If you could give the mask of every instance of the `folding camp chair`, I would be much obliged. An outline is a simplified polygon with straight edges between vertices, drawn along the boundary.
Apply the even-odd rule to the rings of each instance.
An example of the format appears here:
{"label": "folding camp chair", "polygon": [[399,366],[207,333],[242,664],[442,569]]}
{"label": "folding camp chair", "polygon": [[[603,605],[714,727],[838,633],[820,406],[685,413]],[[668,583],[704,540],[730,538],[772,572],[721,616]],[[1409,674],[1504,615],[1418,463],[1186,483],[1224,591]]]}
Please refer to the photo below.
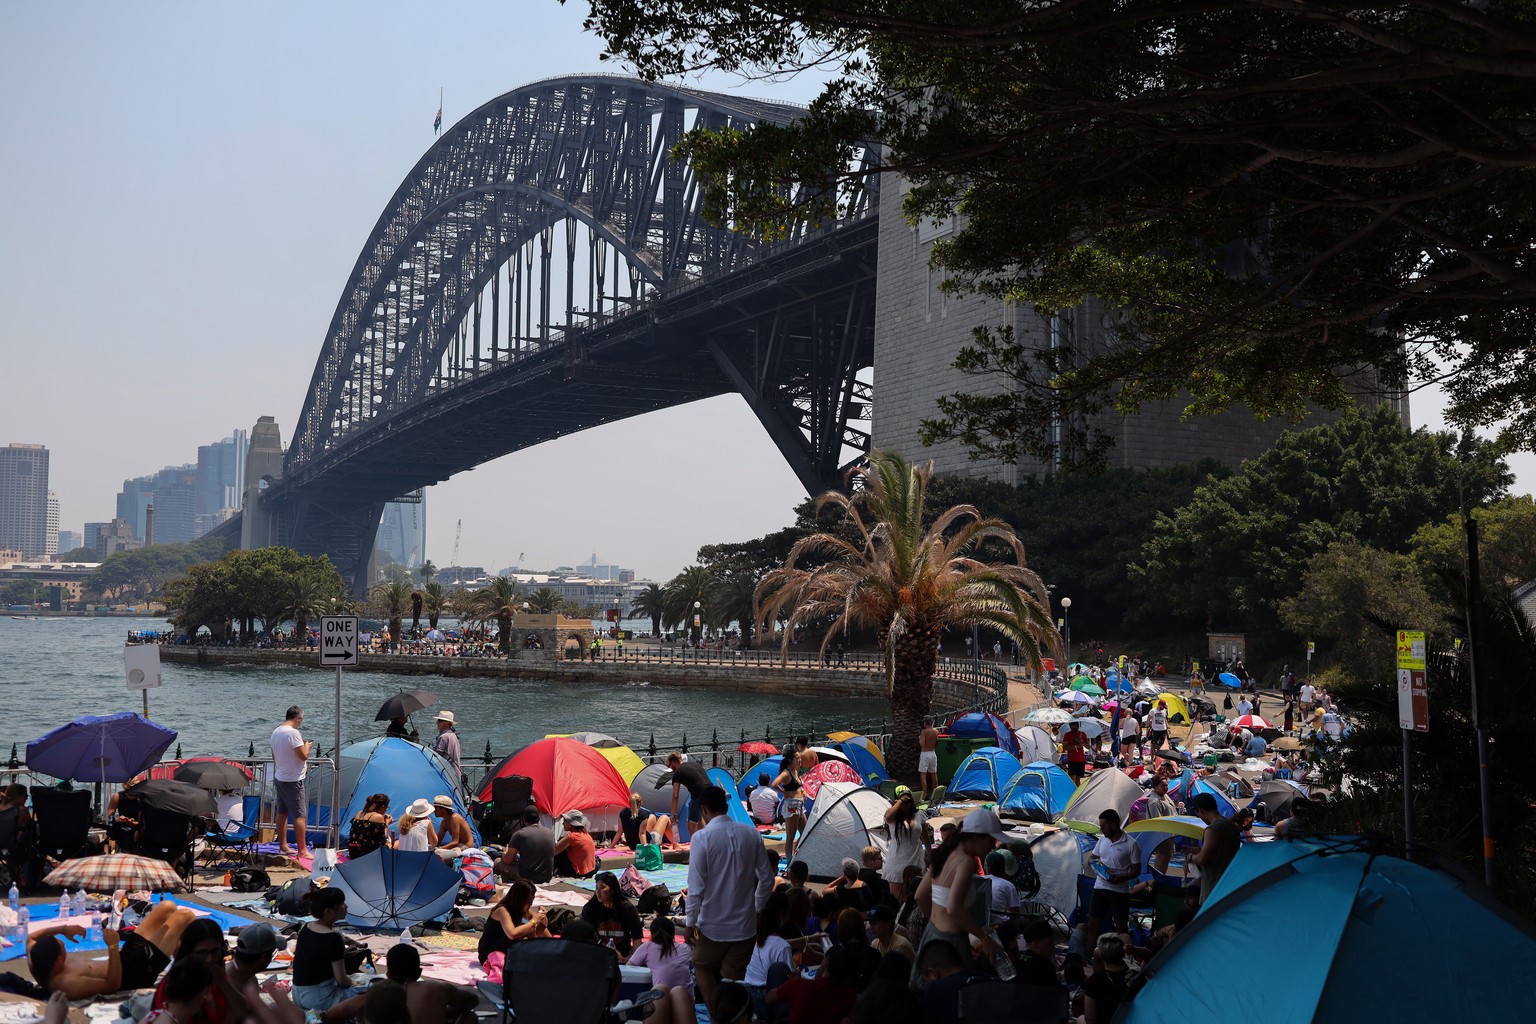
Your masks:
{"label": "folding camp chair", "polygon": [[936,807],[943,803],[947,793],[947,787],[943,785],[938,785],[932,792],[928,801],[924,806],[926,808]]}
{"label": "folding camp chair", "polygon": [[523,812],[532,801],[533,780],[526,776],[513,775],[493,779],[491,785],[491,801],[487,804],[476,803],[472,809],[479,823],[482,838],[503,843],[511,827],[520,823]]}
{"label": "folding camp chair", "polygon": [[167,862],[187,883],[189,889],[194,888],[195,866],[193,847],[196,819],[192,816],[145,806],[136,852],[143,856]]}
{"label": "folding camp chair", "polygon": [[25,869],[31,854],[32,830],[30,824],[23,825],[21,819],[22,807],[11,807],[0,811],[0,863],[4,864],[12,881],[24,890],[28,887]]}
{"label": "folding camp chair", "polygon": [[513,943],[504,956],[503,985],[480,981],[478,988],[492,1004],[501,1010],[503,1024],[515,1019],[518,1024],[602,1024],[644,1007],[661,996],[654,989],[633,1001],[610,1004],[619,980],[619,962],[611,948],[560,939]]}
{"label": "folding camp chair", "polygon": [[50,866],[55,866],[65,860],[94,852],[89,845],[89,832],[92,821],[91,795],[88,790],[61,790],[50,787],[36,786],[30,790],[36,831],[35,853],[38,864],[37,877],[42,877]]}
{"label": "folding camp chair", "polygon": [[213,821],[201,837],[206,847],[218,851],[231,852],[237,862],[252,863],[255,855],[254,850],[258,833],[256,824],[244,821],[231,821],[221,826],[218,821]]}
{"label": "folding camp chair", "polygon": [[964,1024],[1060,1024],[1070,1019],[1070,1000],[1067,987],[1059,985],[1045,986],[996,981],[983,981],[968,985],[960,990],[958,1018]]}

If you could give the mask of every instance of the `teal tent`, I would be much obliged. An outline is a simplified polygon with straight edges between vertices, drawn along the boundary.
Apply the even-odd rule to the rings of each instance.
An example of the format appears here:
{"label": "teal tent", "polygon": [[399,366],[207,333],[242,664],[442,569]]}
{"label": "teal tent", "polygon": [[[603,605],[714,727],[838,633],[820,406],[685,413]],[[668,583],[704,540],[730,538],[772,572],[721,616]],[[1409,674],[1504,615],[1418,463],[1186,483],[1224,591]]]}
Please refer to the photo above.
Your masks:
{"label": "teal tent", "polygon": [[[1299,1024],[1303,1022],[1527,1020],[1536,1004],[1536,928],[1499,904],[1481,884],[1457,868],[1431,868],[1377,852],[1366,839],[1352,836],[1244,845],[1197,916],[1143,971],[1144,979],[1115,1017],[1117,1024],[1228,1019],[1237,1011],[1244,1024]],[[1211,969],[1235,956],[1261,956],[1274,936],[1284,936],[1284,984],[1256,987],[1251,972]]]}
{"label": "teal tent", "polygon": [[1014,755],[999,747],[992,746],[980,748],[967,757],[957,769],[947,788],[947,797],[965,799],[997,800],[1008,781],[1022,771],[1023,767]]}
{"label": "teal tent", "polygon": [[997,811],[1000,816],[1022,818],[1043,822],[1052,822],[1063,812],[1077,786],[1065,771],[1054,762],[1040,761],[1028,765],[1008,781],[999,797]]}

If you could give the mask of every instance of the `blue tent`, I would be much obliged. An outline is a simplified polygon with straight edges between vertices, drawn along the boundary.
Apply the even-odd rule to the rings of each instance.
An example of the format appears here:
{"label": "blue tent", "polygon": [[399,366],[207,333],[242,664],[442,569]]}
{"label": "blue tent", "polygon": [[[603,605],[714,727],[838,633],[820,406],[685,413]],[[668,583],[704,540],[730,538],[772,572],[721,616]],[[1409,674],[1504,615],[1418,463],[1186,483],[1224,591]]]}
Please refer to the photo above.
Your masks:
{"label": "blue tent", "polygon": [[1236,807],[1222,790],[1205,779],[1195,779],[1190,786],[1190,796],[1186,803],[1191,802],[1194,796],[1204,793],[1209,793],[1215,799],[1219,813],[1229,818],[1236,813]]}
{"label": "blue tent", "polygon": [[1126,677],[1121,676],[1116,672],[1110,671],[1100,685],[1108,693],[1123,693],[1130,694],[1135,692],[1134,687]]}
{"label": "blue tent", "polygon": [[781,774],[783,757],[778,755],[768,757],[749,767],[735,786],[737,794],[744,801],[758,785],[757,778],[759,774],[767,774],[770,784]]}
{"label": "blue tent", "polygon": [[945,731],[946,735],[959,738],[982,738],[992,740],[994,745],[1008,752],[1016,758],[1021,754],[1018,741],[1011,727],[996,714],[973,712],[958,716]]}
{"label": "blue tent", "polygon": [[[400,738],[377,738],[343,747],[340,759],[340,794],[343,808],[340,820],[341,842],[348,841],[352,819],[361,812],[368,795],[384,792],[390,799],[389,813],[398,819],[415,799],[433,800],[437,795],[448,795],[453,799],[455,809],[468,821],[478,844],[478,833],[466,805],[457,776],[449,763],[433,750]],[[329,821],[330,771],[319,767],[309,775],[310,796],[322,806],[324,820]]]}
{"label": "blue tent", "polygon": [[755,826],[743,802],[735,794],[736,782],[724,768],[714,767],[707,770],[707,775],[711,782],[723,789],[728,798],[728,809],[730,817],[736,821]]}
{"label": "blue tent", "polygon": [[[874,788],[882,782],[891,780],[889,773],[879,759],[864,745],[852,742],[840,741],[827,744],[832,748],[837,750],[847,758],[851,767],[861,776],[867,786]],[[755,773],[752,777],[755,786]]]}
{"label": "blue tent", "polygon": [[990,746],[981,748],[970,755],[962,762],[947,787],[947,796],[951,798],[997,800],[1008,782],[1024,770],[1015,755],[999,747]]}
{"label": "blue tent", "polygon": [[[1536,998],[1536,928],[1498,903],[1479,883],[1455,869],[1437,870],[1394,857],[1374,854],[1366,839],[1335,837],[1243,845],[1197,916],[1145,970],[1146,984],[1127,998],[1115,1020],[1121,1024],[1228,1018],[1236,1005],[1245,1024],[1293,1024],[1301,1022],[1528,1020]],[[1285,934],[1284,985],[1267,985],[1256,995],[1252,972],[1213,970],[1211,965],[1230,962],[1233,950],[1253,949],[1255,936]],[[1491,951],[1497,950],[1497,984],[1470,981],[1488,974]]]}
{"label": "blue tent", "polygon": [[1006,783],[999,798],[997,810],[1000,816],[1022,817],[1037,821],[1048,822],[1054,820],[1065,808],[1076,788],[1069,775],[1054,762],[1038,761],[1026,766]]}

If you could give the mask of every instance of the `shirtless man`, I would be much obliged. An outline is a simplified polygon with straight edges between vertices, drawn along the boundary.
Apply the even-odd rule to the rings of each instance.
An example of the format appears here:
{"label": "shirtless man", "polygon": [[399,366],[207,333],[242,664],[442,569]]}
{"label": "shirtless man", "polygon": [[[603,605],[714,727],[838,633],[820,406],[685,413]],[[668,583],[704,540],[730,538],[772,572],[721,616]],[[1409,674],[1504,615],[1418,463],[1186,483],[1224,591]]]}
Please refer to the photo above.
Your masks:
{"label": "shirtless man", "polygon": [[819,757],[815,751],[810,749],[808,737],[802,736],[796,738],[795,743],[794,766],[797,777],[802,777],[819,763]]}
{"label": "shirtless man", "polygon": [[133,931],[122,935],[111,929],[103,931],[107,954],[101,959],[96,951],[70,951],[66,942],[77,942],[86,936],[86,926],[67,924],[53,926],[29,936],[28,964],[35,980],[47,993],[62,992],[73,1001],[125,990],[153,987],[161,971],[168,965],[186,927],[196,916],[192,909],[170,902],[156,903]]}
{"label": "shirtless man", "polygon": [[[475,1021],[474,1009],[479,1003],[479,993],[443,982],[421,979],[422,972],[420,955],[415,946],[397,943],[389,947],[386,957],[386,978],[404,987],[411,1021],[471,1024]],[[323,1012],[323,1020],[328,1024],[338,1024],[355,1018],[362,1019],[365,994],[347,999]]]}
{"label": "shirtless man", "polygon": [[473,845],[473,835],[467,822],[455,809],[453,799],[447,795],[437,795],[433,801],[434,813],[440,823],[438,830],[439,838],[435,852],[443,859],[451,861],[459,854]]}
{"label": "shirtless man", "polygon": [[918,767],[923,800],[927,800],[937,784],[937,760],[936,747],[940,736],[931,717],[925,716],[922,721],[922,729],[918,737],[919,747],[919,756]]}

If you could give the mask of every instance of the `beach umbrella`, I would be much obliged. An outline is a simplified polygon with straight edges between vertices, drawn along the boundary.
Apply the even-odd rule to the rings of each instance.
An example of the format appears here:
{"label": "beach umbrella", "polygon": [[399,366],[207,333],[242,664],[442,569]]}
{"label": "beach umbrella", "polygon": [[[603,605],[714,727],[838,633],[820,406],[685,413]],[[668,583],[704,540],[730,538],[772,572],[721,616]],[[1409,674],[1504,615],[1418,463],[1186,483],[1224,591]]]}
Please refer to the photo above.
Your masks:
{"label": "beach umbrella", "polygon": [[1036,709],[1025,716],[1024,722],[1053,725],[1063,724],[1072,720],[1072,714],[1066,710],[1052,707]]}
{"label": "beach umbrella", "polygon": [[1087,737],[1091,739],[1106,732],[1107,728],[1104,723],[1096,719],[1090,718],[1080,717],[1071,720],[1078,724],[1081,730]]}
{"label": "beach umbrella", "polygon": [[1259,730],[1272,728],[1271,724],[1260,716],[1250,714],[1238,717],[1231,725],[1236,728],[1247,728],[1251,730]]}
{"label": "beach umbrella", "polygon": [[843,744],[851,744],[869,751],[883,766],[885,762],[884,755],[878,744],[865,735],[846,731],[828,733],[828,740]]}
{"label": "beach umbrella", "polygon": [[84,889],[99,892],[111,892],[119,889],[132,890],[168,891],[179,889],[184,883],[168,862],[148,857],[123,853],[116,853],[66,860],[44,878],[46,884],[63,888]]}
{"label": "beach umbrella", "polygon": [[737,749],[741,752],[754,755],[775,756],[780,753],[779,748],[771,743],[760,741],[748,741],[739,745]]}
{"label": "beach umbrella", "polygon": [[177,736],[175,731],[131,711],[102,716],[84,716],[30,741],[25,749],[28,768],[57,778],[89,782],[125,782],[157,762]]}
{"label": "beach umbrella", "polygon": [[834,760],[822,760],[800,778],[802,789],[807,798],[814,800],[824,784],[831,783],[850,783],[856,786],[863,785],[863,780],[859,774],[845,762]]}
{"label": "beach umbrella", "polygon": [[426,633],[426,638],[430,641],[443,641],[445,637],[444,633],[438,629],[431,629]]}
{"label": "beach umbrella", "polygon": [[1057,699],[1063,702],[1081,704],[1091,705],[1095,703],[1093,696],[1081,691],[1064,691],[1061,693],[1057,694]]}
{"label": "beach umbrella", "polygon": [[1220,684],[1230,688],[1237,689],[1241,687],[1241,680],[1231,672],[1222,672],[1217,676],[1215,681]]}
{"label": "beach umbrella", "polygon": [[143,806],[171,813],[193,816],[213,817],[216,813],[216,805],[211,792],[195,785],[170,779],[151,779],[131,787],[127,792]]}
{"label": "beach umbrella", "polygon": [[1105,692],[1104,688],[1100,686],[1092,680],[1085,676],[1080,676],[1072,682],[1070,689],[1079,692],[1094,696],[1103,696]]}
{"label": "beach umbrella", "polygon": [[1169,747],[1163,747],[1153,756],[1157,759],[1165,760],[1187,766],[1192,764],[1192,758],[1188,753]]}
{"label": "beach umbrella", "polygon": [[331,884],[341,887],[347,896],[346,920],[353,924],[393,930],[443,918],[453,909],[462,879],[461,873],[432,852],[398,851],[385,847],[337,866],[331,877]]}
{"label": "beach umbrella", "polygon": [[1285,736],[1276,740],[1269,745],[1269,749],[1280,751],[1298,751],[1304,749],[1304,745],[1298,738],[1291,736]]}
{"label": "beach umbrella", "polygon": [[251,780],[250,770],[244,765],[217,758],[199,758],[185,762],[176,768],[172,778],[176,781],[208,790],[242,790]]}
{"label": "beach umbrella", "polygon": [[388,698],[380,708],[375,717],[375,721],[388,721],[397,718],[403,718],[437,703],[440,698],[435,693],[424,690],[400,691]]}

